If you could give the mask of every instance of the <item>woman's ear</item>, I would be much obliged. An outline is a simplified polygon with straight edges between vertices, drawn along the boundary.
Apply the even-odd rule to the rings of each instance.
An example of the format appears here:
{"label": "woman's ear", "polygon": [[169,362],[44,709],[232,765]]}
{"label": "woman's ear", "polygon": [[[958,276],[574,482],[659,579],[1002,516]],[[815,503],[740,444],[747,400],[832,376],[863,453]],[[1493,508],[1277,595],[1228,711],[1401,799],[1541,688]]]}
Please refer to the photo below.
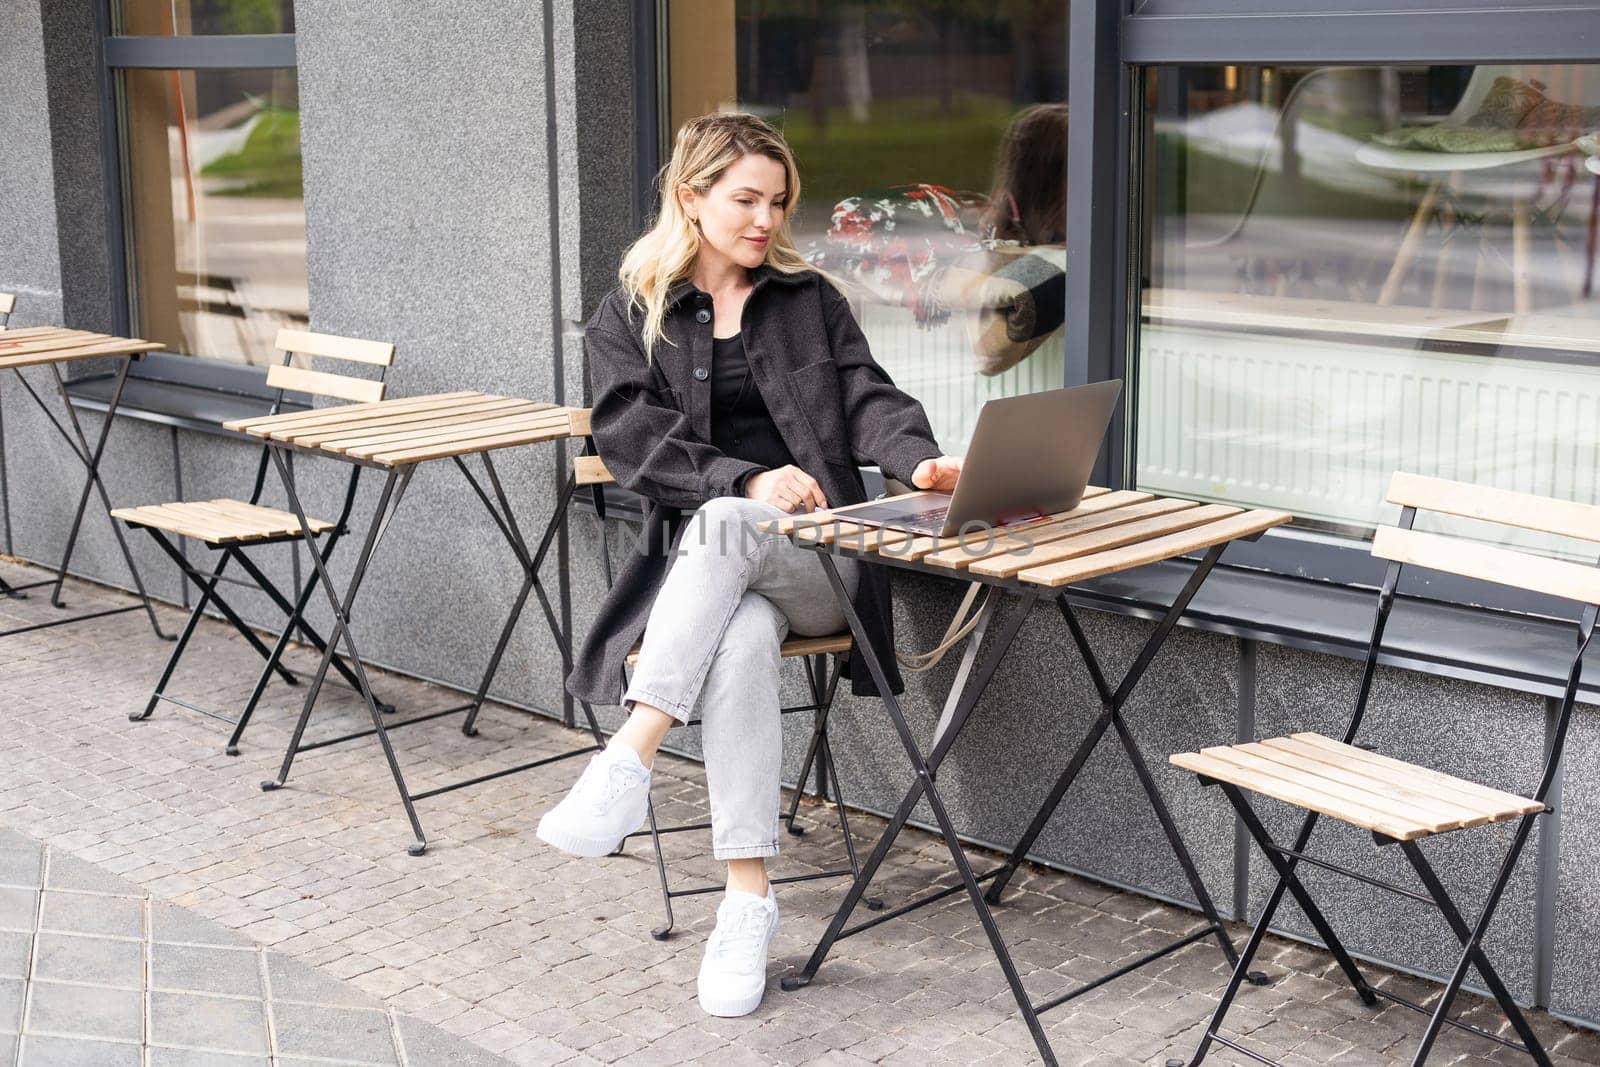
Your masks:
{"label": "woman's ear", "polygon": [[698,221],[698,196],[687,184],[679,184],[677,191],[678,199],[683,210],[691,221]]}

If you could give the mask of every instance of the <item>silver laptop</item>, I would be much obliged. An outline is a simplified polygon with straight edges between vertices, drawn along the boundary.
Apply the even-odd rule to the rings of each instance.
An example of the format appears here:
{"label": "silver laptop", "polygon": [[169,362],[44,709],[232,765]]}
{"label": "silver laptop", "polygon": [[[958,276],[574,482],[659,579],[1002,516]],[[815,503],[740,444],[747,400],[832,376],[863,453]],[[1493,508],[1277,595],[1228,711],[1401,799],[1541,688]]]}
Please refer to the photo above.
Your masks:
{"label": "silver laptop", "polygon": [[970,523],[1000,528],[1034,523],[1051,514],[1076,508],[1081,500],[1123,385],[1119,379],[1086,385],[991,400],[983,405],[954,493],[930,493],[848,509],[840,515],[851,522],[942,537],[955,535]]}

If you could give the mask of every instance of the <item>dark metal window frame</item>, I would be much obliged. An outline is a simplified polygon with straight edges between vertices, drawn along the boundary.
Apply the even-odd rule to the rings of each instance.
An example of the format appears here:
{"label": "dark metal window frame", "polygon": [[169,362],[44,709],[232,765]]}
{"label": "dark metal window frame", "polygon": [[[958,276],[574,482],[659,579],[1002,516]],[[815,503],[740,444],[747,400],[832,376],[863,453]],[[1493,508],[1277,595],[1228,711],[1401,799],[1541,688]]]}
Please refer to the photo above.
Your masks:
{"label": "dark metal window frame", "polygon": [[[128,178],[122,138],[123,91],[119,72],[131,69],[183,70],[276,69],[297,67],[295,34],[245,35],[133,36],[116,34],[111,0],[107,0],[97,8],[103,31],[101,55],[102,134],[114,309],[118,330],[127,335],[132,329],[132,288],[134,280],[129,264],[130,236],[124,201]],[[148,375],[150,381],[185,386],[188,390],[174,390],[171,407],[159,415],[150,414],[152,421],[165,421],[175,411],[182,424],[193,427],[209,423],[205,403],[189,404],[184,398],[198,391],[216,391],[271,403],[272,392],[265,384],[266,370],[198,354],[182,354],[174,358],[160,360],[160,375]],[[121,413],[134,418],[145,417],[129,408]],[[140,376],[145,367],[136,365],[132,376]]]}
{"label": "dark metal window frame", "polygon": [[[1400,6],[1378,7],[1374,0],[1145,0],[1121,19],[1120,54],[1114,60],[1122,90],[1119,107],[1084,110],[1072,101],[1073,116],[1089,115],[1092,125],[1114,124],[1128,140],[1113,159],[1095,153],[1084,163],[1096,203],[1117,203],[1117,213],[1084,210],[1091,245],[1097,249],[1112,238],[1095,234],[1095,226],[1122,236],[1119,269],[1088,277],[1068,269],[1069,309],[1085,305],[1120,308],[1120,323],[1110,325],[1068,317],[1082,351],[1101,354],[1104,375],[1128,378],[1131,395],[1137,367],[1139,188],[1111,173],[1128,165],[1142,118],[1136,85],[1146,68],[1206,64],[1382,65],[1387,64],[1462,64],[1518,61],[1600,63],[1600,4],[1592,0],[1542,0],[1534,5],[1512,5],[1499,0],[1407,0]],[[1382,575],[1362,540],[1291,529],[1272,533],[1228,555],[1231,564],[1347,585],[1377,585]],[[1553,598],[1509,592],[1467,580],[1440,577],[1430,581],[1424,596],[1440,601],[1567,618],[1575,617],[1572,606]],[[1117,485],[1130,484],[1135,470],[1134,435],[1138,412],[1130,395],[1128,425],[1118,428],[1122,453],[1107,473]],[[1074,5],[1118,8],[1127,0],[1074,0]],[[1074,170],[1068,188],[1082,188]],[[1109,131],[1096,137],[1096,147],[1114,134]],[[1094,263],[1110,262],[1102,249]]]}
{"label": "dark metal window frame", "polygon": [[[1513,5],[1500,0],[1403,0],[1399,7],[1381,0],[1062,0],[1069,3],[1068,106],[1074,118],[1069,129],[1068,267],[1066,281],[1066,386],[1122,377],[1127,383],[1126,402],[1114,421],[1094,478],[1117,488],[1133,483],[1135,430],[1140,416],[1135,385],[1141,234],[1136,176],[1144,172],[1139,154],[1142,95],[1136,91],[1145,67],[1229,63],[1351,65],[1398,63],[1450,64],[1499,61],[1600,62],[1600,0],[1539,0],[1535,5]],[[1376,587],[1383,577],[1364,540],[1290,528],[1230,550],[1224,566],[1343,587]],[[635,93],[639,123],[635,216],[642,227],[654,211],[654,180],[667,136],[666,0],[635,0]],[[1573,611],[1565,602],[1439,575],[1409,591],[1424,599],[1567,619]],[[1272,615],[1275,594],[1263,583],[1262,615]],[[1318,629],[1309,623],[1303,634],[1315,640]]]}

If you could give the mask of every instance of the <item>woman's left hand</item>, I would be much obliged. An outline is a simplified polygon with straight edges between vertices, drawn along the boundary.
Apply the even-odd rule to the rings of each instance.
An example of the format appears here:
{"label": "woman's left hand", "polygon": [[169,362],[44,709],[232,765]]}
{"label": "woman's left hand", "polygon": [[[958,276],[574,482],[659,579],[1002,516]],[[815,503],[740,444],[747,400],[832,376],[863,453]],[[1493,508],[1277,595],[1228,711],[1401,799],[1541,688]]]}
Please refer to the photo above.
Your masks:
{"label": "woman's left hand", "polygon": [[912,486],[918,489],[950,492],[954,490],[962,469],[963,457],[946,455],[920,462],[912,474]]}

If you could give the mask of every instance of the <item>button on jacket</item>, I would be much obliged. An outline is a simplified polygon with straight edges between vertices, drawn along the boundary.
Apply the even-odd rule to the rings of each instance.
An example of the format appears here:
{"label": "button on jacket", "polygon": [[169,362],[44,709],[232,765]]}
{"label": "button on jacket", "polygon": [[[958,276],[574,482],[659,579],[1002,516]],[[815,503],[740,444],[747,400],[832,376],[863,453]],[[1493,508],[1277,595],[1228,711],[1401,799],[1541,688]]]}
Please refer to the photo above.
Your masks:
{"label": "button on jacket", "polygon": [[[663,334],[647,363],[642,338],[643,315],[619,288],[606,296],[589,323],[584,340],[592,404],[591,430],[599,456],[620,485],[646,498],[644,538],[600,607],[567,680],[567,689],[578,699],[602,705],[619,701],[625,655],[641,637],[685,517],[713,497],[735,495],[742,479],[761,465],[726,455],[712,444],[712,328],[708,296],[685,281],[670,292]],[[756,270],[740,323],[750,368],[779,433],[797,465],[817,480],[831,507],[859,503],[867,498],[858,465],[875,464],[888,476],[909,484],[916,465],[941,453],[920,403],[899,389],[875,361],[843,295],[813,271],[788,275],[765,266]],[[896,692],[903,688],[894,659],[888,576],[883,568],[865,567],[853,604]],[[859,649],[854,649],[846,669],[856,696],[877,693]]]}

